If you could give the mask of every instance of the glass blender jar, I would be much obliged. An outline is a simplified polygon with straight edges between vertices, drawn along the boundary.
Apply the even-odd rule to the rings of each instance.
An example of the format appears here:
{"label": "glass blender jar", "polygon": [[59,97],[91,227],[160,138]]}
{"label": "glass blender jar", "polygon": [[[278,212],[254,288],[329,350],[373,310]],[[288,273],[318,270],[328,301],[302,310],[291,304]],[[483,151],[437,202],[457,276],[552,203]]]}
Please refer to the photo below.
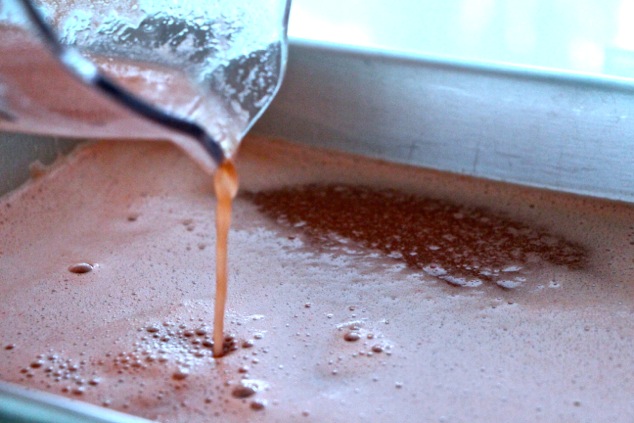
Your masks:
{"label": "glass blender jar", "polygon": [[0,119],[0,131],[82,138],[168,140],[176,143],[209,173],[236,150],[241,139],[267,107],[281,85],[287,57],[286,31],[291,0],[207,0],[203,1],[147,0],[94,1],[88,0],[1,0],[0,5]]}

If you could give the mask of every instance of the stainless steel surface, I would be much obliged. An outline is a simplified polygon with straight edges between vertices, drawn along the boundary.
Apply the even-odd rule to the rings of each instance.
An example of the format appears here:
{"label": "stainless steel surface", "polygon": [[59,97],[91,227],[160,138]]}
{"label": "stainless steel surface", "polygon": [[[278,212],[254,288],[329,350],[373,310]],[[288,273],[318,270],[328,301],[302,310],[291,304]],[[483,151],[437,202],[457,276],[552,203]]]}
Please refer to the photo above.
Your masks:
{"label": "stainless steel surface", "polygon": [[329,44],[292,40],[290,48],[288,68],[285,83],[273,104],[255,130],[260,133],[280,136],[319,147],[333,148],[399,162],[491,179],[630,202],[634,201],[634,122],[631,112],[634,101],[634,84],[628,79],[470,62]]}
{"label": "stainless steel surface", "polygon": [[70,399],[51,394],[23,388],[19,386],[0,381],[0,422],[49,423],[53,422],[78,423],[150,423],[148,420]]}
{"label": "stainless steel surface", "polygon": [[29,135],[0,133],[0,195],[1,195],[15,188],[26,181],[29,177],[29,165],[37,160],[43,164],[50,164],[60,155],[69,151],[80,141]]}

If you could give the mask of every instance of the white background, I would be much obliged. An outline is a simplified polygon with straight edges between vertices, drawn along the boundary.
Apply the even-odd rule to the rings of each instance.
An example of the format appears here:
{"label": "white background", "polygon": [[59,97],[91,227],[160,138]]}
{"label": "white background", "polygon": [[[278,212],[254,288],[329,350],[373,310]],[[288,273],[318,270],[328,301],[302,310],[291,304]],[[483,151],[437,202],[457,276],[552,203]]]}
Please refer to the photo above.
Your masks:
{"label": "white background", "polygon": [[293,0],[289,33],[292,37],[398,50],[422,54],[447,55],[464,59],[511,63],[592,73],[600,73],[630,77],[634,74],[634,0]]}

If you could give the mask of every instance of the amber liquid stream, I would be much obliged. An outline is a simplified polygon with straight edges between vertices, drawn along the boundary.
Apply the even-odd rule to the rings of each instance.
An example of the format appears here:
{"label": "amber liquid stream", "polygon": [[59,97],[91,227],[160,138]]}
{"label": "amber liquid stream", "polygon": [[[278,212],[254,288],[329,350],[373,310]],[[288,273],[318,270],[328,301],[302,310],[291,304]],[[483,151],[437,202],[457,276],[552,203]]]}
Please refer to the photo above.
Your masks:
{"label": "amber liquid stream", "polygon": [[214,188],[217,200],[216,213],[216,291],[214,313],[213,353],[214,357],[219,357],[223,355],[224,332],[224,318],[227,295],[227,267],[228,237],[231,220],[232,199],[236,196],[238,189],[238,176],[235,168],[232,162],[226,161],[217,170],[214,175]]}

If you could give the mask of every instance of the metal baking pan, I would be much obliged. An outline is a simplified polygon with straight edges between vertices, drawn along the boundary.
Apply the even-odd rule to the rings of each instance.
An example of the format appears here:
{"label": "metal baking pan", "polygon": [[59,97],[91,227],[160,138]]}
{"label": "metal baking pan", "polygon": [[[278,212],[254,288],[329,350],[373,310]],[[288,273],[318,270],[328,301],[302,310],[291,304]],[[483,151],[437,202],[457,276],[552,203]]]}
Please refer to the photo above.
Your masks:
{"label": "metal baking pan", "polygon": [[[497,180],[629,202],[634,202],[634,117],[630,113],[634,97],[634,80],[555,72],[549,70],[460,61],[439,57],[419,56],[292,40],[285,82],[277,98],[253,130],[259,134],[281,137],[310,145],[346,151],[393,161]],[[0,421],[74,421],[103,422],[132,421],[130,416],[93,406],[85,407],[72,400],[0,383]],[[78,141],[0,133],[0,194],[15,188],[29,178],[29,164],[36,160],[47,162],[72,148]]]}
{"label": "metal baking pan", "polygon": [[290,47],[288,72],[280,93],[254,130],[316,146],[337,149],[392,161],[501,181],[628,202],[634,201],[634,79],[595,75],[473,61],[462,61],[447,57],[415,55],[296,40]]}
{"label": "metal baking pan", "polygon": [[101,407],[55,395],[26,388],[0,381],[0,421],[5,422],[23,423],[42,422],[89,423],[116,423],[120,422],[133,423],[150,423],[149,420],[144,419]]}

